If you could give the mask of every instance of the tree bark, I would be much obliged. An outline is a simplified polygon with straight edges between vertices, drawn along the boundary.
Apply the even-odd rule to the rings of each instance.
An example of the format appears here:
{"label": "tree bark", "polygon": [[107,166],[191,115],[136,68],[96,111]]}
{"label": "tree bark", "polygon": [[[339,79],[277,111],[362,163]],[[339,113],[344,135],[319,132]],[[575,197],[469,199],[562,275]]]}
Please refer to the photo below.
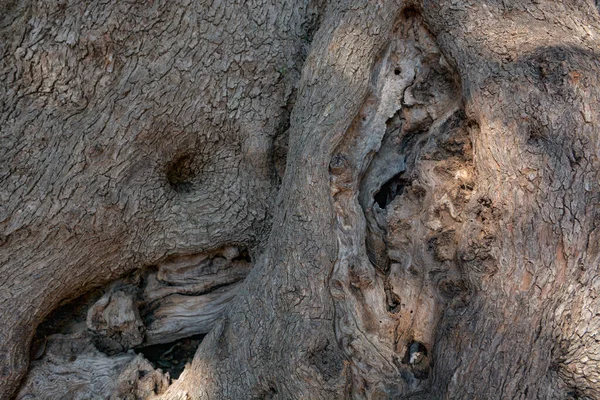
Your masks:
{"label": "tree bark", "polygon": [[[79,380],[90,382],[80,395],[170,399],[313,398],[600,399],[600,290],[598,277],[600,230],[599,54],[600,18],[592,1],[515,0],[359,1],[211,2],[185,0],[174,2],[0,2],[1,71],[0,272],[0,398],[11,398],[27,372],[30,345],[37,326],[57,307],[95,288],[106,288],[85,307],[87,330],[72,333],[85,357],[79,360],[56,356],[65,336],[51,336],[45,356],[31,352],[35,361],[18,394],[19,398],[56,398],[51,374],[80,369]],[[126,350],[208,331],[189,366],[169,386],[169,379]],[[110,387],[92,373],[99,364],[120,382]]]}

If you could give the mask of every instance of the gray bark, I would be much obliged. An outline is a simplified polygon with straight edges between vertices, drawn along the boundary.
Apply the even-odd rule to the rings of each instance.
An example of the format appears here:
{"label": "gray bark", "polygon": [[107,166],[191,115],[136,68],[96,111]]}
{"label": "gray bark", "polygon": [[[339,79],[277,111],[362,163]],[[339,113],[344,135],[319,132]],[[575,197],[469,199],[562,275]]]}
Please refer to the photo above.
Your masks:
{"label": "gray bark", "polygon": [[[0,176],[0,398],[51,398],[77,392],[83,396],[180,399],[303,398],[600,399],[599,206],[600,17],[592,1],[512,0],[282,2],[189,2],[19,2],[1,3]],[[176,381],[126,351],[208,331],[192,361]],[[34,346],[32,367],[25,379],[35,328],[59,306],[99,286],[105,288],[84,307],[88,323],[49,337],[44,349]],[[79,344],[82,358],[57,357],[56,345],[67,339]],[[52,386],[53,376],[67,371],[77,383]]]}
{"label": "gray bark", "polygon": [[172,255],[196,254],[233,245],[256,248],[266,233],[277,179],[272,166],[272,142],[286,124],[286,106],[295,85],[313,14],[308,3],[289,2],[269,7],[264,4],[213,2],[44,2],[27,1],[2,3],[2,108],[1,233],[0,263],[2,271],[0,298],[0,391],[5,397],[14,391],[27,366],[29,342],[38,323],[62,302],[72,299],[95,286],[103,285],[137,268],[158,263]]}

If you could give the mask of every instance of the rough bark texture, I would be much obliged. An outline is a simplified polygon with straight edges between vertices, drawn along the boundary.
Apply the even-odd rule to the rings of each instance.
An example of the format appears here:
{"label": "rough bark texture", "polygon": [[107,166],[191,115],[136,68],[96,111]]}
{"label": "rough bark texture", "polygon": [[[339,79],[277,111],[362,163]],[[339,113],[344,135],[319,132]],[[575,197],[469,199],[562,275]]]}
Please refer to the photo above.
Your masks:
{"label": "rough bark texture", "polygon": [[[0,148],[4,168],[0,172],[0,398],[10,398],[26,374],[30,342],[37,326],[55,308],[89,290],[110,284],[83,308],[88,321],[50,336],[32,348],[33,362],[17,398],[56,398],[72,392],[91,397],[188,399],[295,398],[600,399],[600,229],[600,144],[598,132],[600,120],[600,19],[593,1],[513,0],[357,1],[254,3],[189,1],[175,2],[0,2],[1,71]],[[176,381],[127,351],[208,331],[193,360]],[[70,357],[55,355],[65,339],[79,344]],[[74,381],[52,386],[55,374],[73,373]]]}
{"label": "rough bark texture", "polygon": [[[476,230],[468,240],[473,241],[460,256],[478,293],[462,317],[446,323],[453,333],[441,336],[438,345],[441,350],[436,368],[440,368],[438,386],[456,397],[480,397],[497,393],[506,398],[563,398],[568,395],[595,398],[600,396],[598,357],[600,349],[596,336],[599,305],[597,301],[598,251],[598,110],[595,105],[598,99],[598,15],[588,2],[541,2],[506,4],[490,3],[473,4],[469,11],[443,4],[433,13],[433,5],[424,9],[439,44],[455,62],[461,76],[468,115],[479,124],[479,133],[473,136],[477,183],[490,202],[471,226]],[[493,260],[485,269],[477,270],[482,255]],[[471,249],[477,257],[469,262]],[[473,380],[475,370],[481,378]]]}
{"label": "rough bark texture", "polygon": [[0,202],[1,233],[0,262],[3,277],[0,292],[0,391],[5,398],[14,390],[27,367],[27,350],[36,325],[60,303],[144,265],[153,264],[171,255],[193,254],[232,245],[255,246],[265,234],[277,180],[273,167],[272,141],[286,126],[287,106],[309,38],[313,13],[308,2],[282,2],[275,7],[266,3],[185,1],[181,2],[22,2],[2,2],[1,78],[2,84]]}

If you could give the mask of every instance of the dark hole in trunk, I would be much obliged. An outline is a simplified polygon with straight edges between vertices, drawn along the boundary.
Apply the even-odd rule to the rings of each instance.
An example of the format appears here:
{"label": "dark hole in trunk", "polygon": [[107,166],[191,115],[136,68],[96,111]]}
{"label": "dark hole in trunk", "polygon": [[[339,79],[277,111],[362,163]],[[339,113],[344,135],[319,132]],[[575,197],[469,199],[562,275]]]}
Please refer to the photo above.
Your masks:
{"label": "dark hole in trunk", "polygon": [[401,173],[388,180],[374,196],[374,199],[377,203],[381,209],[386,208],[395,198],[403,193],[406,186],[410,186],[411,182],[403,177],[404,173]]}
{"label": "dark hole in trunk", "polygon": [[243,248],[237,257],[233,258],[233,261],[245,261],[249,263],[253,262],[247,248]]}
{"label": "dark hole in trunk", "polygon": [[165,372],[169,372],[171,378],[176,379],[180,376],[188,362],[191,362],[198,347],[205,335],[195,335],[193,336],[181,339],[174,342],[153,345],[135,349],[136,354],[141,354],[152,363],[155,368],[159,368]]}
{"label": "dark hole in trunk", "polygon": [[400,297],[389,288],[386,288],[385,293],[386,291],[387,302],[388,312],[393,313],[391,314],[396,314],[401,311],[401,301]]}
{"label": "dark hole in trunk", "polygon": [[407,347],[405,355],[402,362],[409,365],[414,377],[420,380],[426,380],[429,376],[431,365],[426,346],[422,343],[417,341],[412,341]]}
{"label": "dark hole in trunk", "polygon": [[177,192],[191,192],[193,187],[193,181],[196,175],[196,171],[194,169],[194,155],[190,153],[178,156],[167,165],[166,175],[169,185]]}
{"label": "dark hole in trunk", "polygon": [[406,364],[413,363],[416,361],[417,356],[427,357],[427,350],[424,344],[417,341],[413,341],[409,343],[406,349],[406,352],[402,362]]}

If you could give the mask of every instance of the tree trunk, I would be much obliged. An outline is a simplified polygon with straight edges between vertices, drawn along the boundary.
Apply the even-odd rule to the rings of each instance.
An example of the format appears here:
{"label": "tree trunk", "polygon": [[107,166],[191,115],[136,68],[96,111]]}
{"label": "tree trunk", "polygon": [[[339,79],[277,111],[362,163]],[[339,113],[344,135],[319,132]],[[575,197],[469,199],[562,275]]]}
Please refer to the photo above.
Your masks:
{"label": "tree trunk", "polygon": [[[247,398],[600,399],[600,275],[597,270],[600,256],[600,142],[598,138],[600,83],[600,18],[592,1],[515,0],[361,1],[210,2],[183,0],[175,2],[0,2],[1,139],[0,280],[0,398],[91,398],[238,399]],[[207,333],[190,363],[176,381],[127,351]],[[53,328],[59,307],[83,294],[58,328]]]}

